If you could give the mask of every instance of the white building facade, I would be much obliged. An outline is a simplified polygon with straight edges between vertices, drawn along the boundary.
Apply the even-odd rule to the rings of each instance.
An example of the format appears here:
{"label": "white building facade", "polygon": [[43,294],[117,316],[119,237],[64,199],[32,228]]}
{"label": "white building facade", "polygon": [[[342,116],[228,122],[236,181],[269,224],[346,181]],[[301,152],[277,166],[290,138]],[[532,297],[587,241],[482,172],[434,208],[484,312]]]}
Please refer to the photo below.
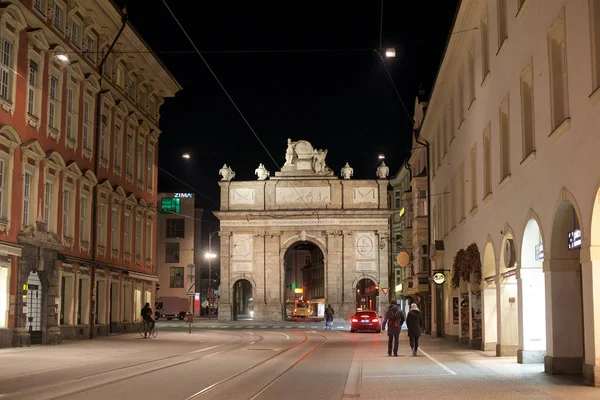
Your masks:
{"label": "white building facade", "polygon": [[430,145],[432,217],[432,242],[443,241],[442,250],[432,254],[433,269],[452,271],[442,286],[444,302],[433,310],[432,324],[442,323],[442,334],[483,349],[496,349],[498,355],[516,355],[519,362],[544,362],[546,372],[584,374],[588,383],[600,386],[600,159],[597,154],[600,147],[600,89],[600,0],[463,0],[460,5],[420,134]]}

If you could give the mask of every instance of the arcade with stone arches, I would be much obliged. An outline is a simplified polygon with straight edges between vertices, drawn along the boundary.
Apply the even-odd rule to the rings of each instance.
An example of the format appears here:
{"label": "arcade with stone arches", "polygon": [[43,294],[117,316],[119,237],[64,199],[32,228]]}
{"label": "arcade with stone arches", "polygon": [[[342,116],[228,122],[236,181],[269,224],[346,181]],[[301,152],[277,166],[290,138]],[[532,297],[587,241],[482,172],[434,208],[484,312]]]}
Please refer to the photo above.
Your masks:
{"label": "arcade with stone arches", "polygon": [[302,302],[309,318],[323,318],[326,306],[330,304],[334,308],[336,320],[348,320],[358,308],[370,308],[381,313],[388,307],[388,297],[376,292],[375,287],[388,288],[389,252],[389,222],[391,213],[387,193],[389,169],[384,164],[374,171],[375,180],[353,180],[351,168],[348,164],[341,169],[341,179],[324,163],[327,150],[314,149],[308,141],[288,141],[284,167],[272,176],[262,163],[256,171],[257,181],[234,181],[233,165],[223,167],[220,172],[223,178],[219,183],[221,191],[220,210],[215,212],[220,221],[220,260],[221,276],[219,320],[253,319],[259,321],[276,321],[289,320],[298,301]]}

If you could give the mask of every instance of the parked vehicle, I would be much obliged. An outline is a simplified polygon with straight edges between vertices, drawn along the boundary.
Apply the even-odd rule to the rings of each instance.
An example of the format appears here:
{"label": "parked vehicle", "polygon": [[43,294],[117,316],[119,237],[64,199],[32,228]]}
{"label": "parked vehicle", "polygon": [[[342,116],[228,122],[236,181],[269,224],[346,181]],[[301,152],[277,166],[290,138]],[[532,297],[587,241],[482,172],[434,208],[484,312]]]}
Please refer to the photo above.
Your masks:
{"label": "parked vehicle", "polygon": [[174,318],[178,318],[179,320],[183,320],[187,312],[190,311],[190,306],[188,298],[170,297],[162,297],[156,299],[155,306],[155,319],[158,320],[161,318],[164,318],[168,320],[172,320]]}
{"label": "parked vehicle", "polygon": [[298,300],[296,303],[293,313],[293,317],[300,317],[305,318],[310,316],[311,315],[310,306],[308,301],[306,302]]}
{"label": "parked vehicle", "polygon": [[351,333],[359,331],[373,331],[377,333],[381,333],[381,320],[375,311],[359,311],[354,314],[351,318]]}

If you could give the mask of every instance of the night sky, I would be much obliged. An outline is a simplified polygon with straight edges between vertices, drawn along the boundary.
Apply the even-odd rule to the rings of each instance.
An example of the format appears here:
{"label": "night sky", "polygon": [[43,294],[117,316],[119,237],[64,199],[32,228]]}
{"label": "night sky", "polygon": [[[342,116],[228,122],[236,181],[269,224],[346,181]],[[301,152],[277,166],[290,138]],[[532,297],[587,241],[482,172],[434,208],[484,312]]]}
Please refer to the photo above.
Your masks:
{"label": "night sky", "polygon": [[[389,81],[379,58],[373,50],[379,48],[381,2],[375,0],[361,1],[309,1],[299,2],[166,0],[171,8],[279,165],[283,165],[287,138],[309,140],[315,148],[328,149],[327,164],[338,176],[345,161],[355,168],[355,179],[373,179],[378,162],[377,154],[384,153],[393,176],[401,165],[411,141],[411,123]],[[219,169],[226,162],[237,173],[236,180],[255,180],[254,170],[261,162],[273,173],[279,169],[243,121],[171,16],[161,0],[114,0],[120,6],[126,6],[130,20],[184,88],[174,99],[167,99],[161,110],[159,154],[159,167],[176,176],[194,189],[198,205],[208,210],[217,209]],[[394,46],[398,57],[388,60],[388,67],[401,96],[412,116],[414,100],[421,82],[428,95],[439,66],[458,0],[384,0],[383,19],[383,48]],[[159,191],[191,192],[190,188],[159,170]],[[180,158],[185,151],[193,157],[189,160]]]}

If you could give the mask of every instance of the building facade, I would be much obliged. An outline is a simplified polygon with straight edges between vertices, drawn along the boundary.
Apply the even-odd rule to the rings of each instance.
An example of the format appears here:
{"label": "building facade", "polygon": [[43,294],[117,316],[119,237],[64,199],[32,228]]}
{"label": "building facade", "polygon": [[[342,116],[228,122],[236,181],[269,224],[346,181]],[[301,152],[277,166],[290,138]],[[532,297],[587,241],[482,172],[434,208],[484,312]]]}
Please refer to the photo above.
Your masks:
{"label": "building facade", "polygon": [[[307,141],[292,142],[288,140],[285,165],[272,178],[261,166],[256,170],[260,180],[239,182],[231,181],[232,171],[224,167],[221,171],[221,209],[214,214],[220,219],[220,289],[219,320],[231,320],[240,308],[236,303],[238,282],[246,282],[250,285],[253,302],[253,314],[255,319],[280,321],[286,318],[286,295],[292,295],[289,289],[293,283],[288,278],[288,254],[296,249],[309,250],[321,253],[318,257],[310,255],[310,260],[322,266],[323,276],[306,282],[307,292],[315,294],[334,307],[336,318],[347,320],[361,305],[362,299],[357,299],[357,291],[377,284],[388,289],[390,213],[387,189],[387,174],[380,169],[377,176],[381,179],[359,180],[337,178],[324,162],[327,151],[317,150]],[[367,306],[382,313],[387,307],[388,296],[372,296]]]}
{"label": "building facade", "polygon": [[164,98],[173,96],[180,88],[136,32],[127,23],[101,69],[100,61],[124,23],[122,15],[109,0],[93,1],[32,0],[3,2],[0,6],[0,38],[3,52],[0,67],[0,346],[21,346],[33,343],[60,343],[63,338],[80,338],[129,330],[139,317],[138,306],[151,299],[156,278],[154,250],[155,234],[156,174],[159,110]]}
{"label": "building facade", "polygon": [[189,299],[189,311],[195,312],[197,308],[195,302],[196,284],[196,268],[194,258],[194,254],[196,243],[195,233],[196,229],[195,199],[192,193],[158,193],[158,201],[159,213],[158,218],[157,245],[157,261],[159,290],[157,290],[157,297],[175,297]]}
{"label": "building facade", "polygon": [[404,299],[404,267],[398,264],[397,258],[399,253],[403,251],[412,254],[412,231],[405,232],[405,229],[412,229],[412,221],[407,222],[406,209],[412,210],[412,204],[406,201],[405,192],[408,197],[410,194],[411,171],[408,167],[409,163],[404,163],[395,176],[390,179],[390,202],[392,210],[391,229],[391,242],[392,250],[390,254],[393,276],[390,286],[393,290],[394,296],[398,303],[403,305],[403,310],[407,311],[407,305]]}
{"label": "building facade", "polygon": [[497,355],[514,355],[519,363],[543,362],[547,372],[583,374],[588,383],[600,385],[600,159],[597,155],[600,144],[597,128],[600,121],[600,1],[532,0],[462,0],[452,32],[464,32],[450,37],[420,134],[431,146],[431,189],[434,194],[431,225],[433,242],[442,244],[431,258],[435,269],[452,271],[445,283],[438,285],[443,292],[443,301],[434,310],[433,322],[440,324],[445,335],[482,349],[496,349]]}

